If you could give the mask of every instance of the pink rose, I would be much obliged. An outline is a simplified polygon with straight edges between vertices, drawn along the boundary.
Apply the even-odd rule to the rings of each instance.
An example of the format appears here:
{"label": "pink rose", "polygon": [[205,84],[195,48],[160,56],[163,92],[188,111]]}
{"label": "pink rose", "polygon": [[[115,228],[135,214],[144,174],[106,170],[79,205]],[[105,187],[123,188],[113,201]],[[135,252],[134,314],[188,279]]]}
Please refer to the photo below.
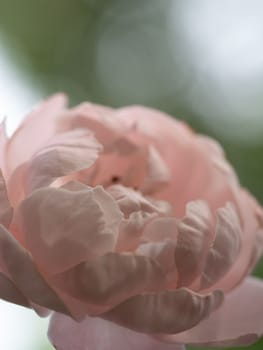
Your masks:
{"label": "pink rose", "polygon": [[11,302],[33,308],[39,315],[46,315],[52,310],[49,332],[50,341],[60,350],[113,350],[182,350],[184,343],[221,346],[254,342],[263,332],[260,320],[263,313],[263,283],[253,277],[247,277],[261,254],[263,245],[263,212],[258,203],[240,185],[234,171],[225,159],[222,149],[215,141],[195,133],[183,123],[155,110],[142,107],[128,107],[115,110],[88,103],[67,110],[64,95],[55,95],[35,108],[26,118],[11,138],[7,138],[2,123],[0,139],[1,146],[0,163],[2,171],[0,186],[0,297]]}

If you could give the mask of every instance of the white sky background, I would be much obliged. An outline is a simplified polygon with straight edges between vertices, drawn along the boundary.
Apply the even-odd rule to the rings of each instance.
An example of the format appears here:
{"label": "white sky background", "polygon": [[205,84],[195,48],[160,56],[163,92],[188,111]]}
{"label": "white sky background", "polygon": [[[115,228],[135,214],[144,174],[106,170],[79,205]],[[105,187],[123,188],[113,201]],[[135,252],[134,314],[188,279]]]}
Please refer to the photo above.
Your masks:
{"label": "white sky background", "polygon": [[[48,349],[48,342],[46,338],[47,320],[39,318],[33,311],[0,300],[0,350],[37,350]],[[1,43],[0,37],[0,120],[6,115],[8,129],[9,133],[13,131],[21,118],[24,112],[30,109],[34,103],[40,99],[41,95],[34,88],[34,92],[27,84],[25,78],[15,68]]]}

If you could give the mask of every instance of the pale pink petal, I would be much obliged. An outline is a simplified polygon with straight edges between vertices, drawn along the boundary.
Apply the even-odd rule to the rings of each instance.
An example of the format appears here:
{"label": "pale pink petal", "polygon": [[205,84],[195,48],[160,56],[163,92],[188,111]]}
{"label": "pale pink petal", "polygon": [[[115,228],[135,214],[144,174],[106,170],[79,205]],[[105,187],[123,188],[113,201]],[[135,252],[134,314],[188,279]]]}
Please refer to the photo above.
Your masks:
{"label": "pale pink petal", "polygon": [[7,178],[7,174],[6,157],[6,151],[7,137],[6,133],[5,118],[0,124],[0,168],[2,172],[5,179]]}
{"label": "pale pink petal", "polygon": [[180,334],[168,336],[161,336],[163,340],[179,343],[183,342],[192,344],[197,346],[201,345],[221,347],[226,346],[248,345],[256,341],[263,333],[263,325],[262,321],[263,307],[263,282],[253,277],[248,277],[241,285],[226,295],[224,303],[220,308],[210,315],[208,319],[203,321],[195,327]]}
{"label": "pale pink petal", "polygon": [[57,125],[57,119],[65,109],[66,101],[66,97],[62,94],[57,94],[44,101],[37,106],[30,112],[22,123],[9,140],[6,147],[7,166],[9,175],[19,166],[30,159],[34,153],[40,149],[46,142],[49,137],[53,136],[56,131]]}
{"label": "pale pink petal", "polygon": [[[144,135],[144,141],[154,146],[161,155],[169,170],[171,175],[171,181],[169,185],[159,192],[155,193],[155,198],[165,200],[171,203],[174,209],[174,212],[177,217],[183,216],[186,204],[190,201],[201,199],[207,201],[211,207],[212,211],[225,205],[227,201],[231,201],[236,202],[236,192],[238,183],[234,173],[230,166],[226,162],[222,150],[216,143],[207,138],[203,138],[195,133],[182,122],[173,119],[164,113],[152,109],[139,106],[127,107],[116,111],[116,118],[126,125],[127,129],[134,130],[139,134]],[[183,187],[182,184],[188,184]]]}
{"label": "pale pink petal", "polygon": [[6,186],[5,181],[1,171],[0,169],[0,223],[6,227],[8,228],[11,222],[13,215],[13,209],[9,201]]}
{"label": "pale pink petal", "polygon": [[83,103],[78,106],[68,111],[65,117],[67,121],[68,125],[68,129],[85,128],[93,131],[97,140],[102,144],[106,150],[110,147],[115,140],[120,136],[119,131],[119,124],[115,122],[114,118],[112,118],[113,109],[103,106],[90,103]]}
{"label": "pale pink petal", "polygon": [[143,232],[146,225],[158,215],[157,213],[150,213],[140,210],[131,213],[128,217],[123,219],[120,224],[119,229],[119,233],[118,240],[116,246],[116,251],[134,251],[139,244]]}
{"label": "pale pink petal", "polygon": [[254,242],[250,261],[247,268],[246,275],[250,274],[255,266],[259,261],[262,255],[263,251],[263,229],[261,228],[256,232]]}
{"label": "pale pink petal", "polygon": [[145,197],[139,192],[130,188],[120,185],[115,185],[108,188],[108,191],[116,201],[120,208],[126,218],[134,212],[139,211],[143,211],[147,213],[160,213],[159,207]]}
{"label": "pale pink petal", "polygon": [[25,179],[28,169],[28,163],[24,163],[20,165],[12,172],[12,173],[8,180],[7,185],[8,196],[13,207],[15,208],[25,196]]}
{"label": "pale pink petal", "polygon": [[0,273],[0,298],[6,301],[11,302],[15,304],[21,305],[26,307],[30,307],[29,301],[26,298],[20,291],[12,281],[6,275],[1,272]]}
{"label": "pale pink petal", "polygon": [[141,293],[156,291],[161,290],[165,284],[165,275],[162,268],[155,260],[145,257],[127,253],[123,254],[113,253],[109,253],[101,257],[90,263],[82,263],[65,273],[54,276],[52,280],[59,289],[65,291],[79,300],[87,303],[93,307],[97,305],[104,307],[104,312],[116,305],[131,297]]}
{"label": "pale pink petal", "polygon": [[48,335],[51,342],[57,350],[138,350],[184,350],[184,346],[182,345],[169,344],[161,342],[143,334],[135,332],[99,318],[94,318],[86,317],[86,319],[81,322],[75,322],[70,318],[57,313],[55,313],[52,317],[50,322]]}
{"label": "pale pink petal", "polygon": [[[172,239],[177,244],[174,255],[174,260],[176,263],[180,273],[180,285],[188,285],[201,271],[204,266],[204,260],[209,247],[214,238],[214,234],[212,229],[213,221],[210,211],[205,202],[191,202],[187,207],[187,213],[185,217],[181,222],[173,218],[159,218],[152,220],[150,224],[148,224],[143,234],[144,239],[152,241],[161,241],[165,239]],[[179,231],[179,237],[177,242],[178,233]]]}
{"label": "pale pink petal", "polygon": [[177,226],[178,222],[177,218],[171,217],[157,217],[153,219],[147,225],[143,233],[142,242],[158,242],[166,240],[166,239],[171,240],[175,243],[177,242],[178,234]]}
{"label": "pale pink petal", "polygon": [[165,186],[167,186],[170,180],[170,173],[168,168],[158,151],[152,146],[149,146],[148,151],[147,167],[146,172],[145,179],[140,189],[144,194],[150,194],[158,191]]}
{"label": "pale pink petal", "polygon": [[42,317],[46,317],[50,315],[52,311],[31,301],[30,304],[31,306],[34,310],[38,316]]}
{"label": "pale pink petal", "polygon": [[100,186],[94,188],[88,188],[82,191],[70,191],[63,189],[46,188],[36,191],[23,202],[20,207],[22,228],[25,236],[26,245],[39,265],[51,274],[53,274],[64,271],[83,261],[90,261],[108,252],[113,251],[117,241],[119,224],[123,216],[112,197]]}
{"label": "pale pink petal", "polygon": [[184,288],[173,291],[167,291],[156,294],[146,294],[133,297],[115,307],[105,314],[103,318],[110,320],[118,324],[136,331],[151,334],[163,333],[168,334],[178,333],[193,327],[208,316],[213,311],[219,307],[223,301],[223,293],[218,290],[206,295],[201,295]]}
{"label": "pale pink petal", "polygon": [[57,135],[46,145],[35,154],[30,162],[26,179],[26,189],[29,193],[38,188],[50,185],[55,180],[59,177],[65,176],[89,167],[96,161],[99,153],[102,149],[101,145],[100,145],[90,132],[83,129],[80,129],[71,131]]}
{"label": "pale pink petal", "polygon": [[92,174],[84,174],[82,181],[88,176],[89,184],[93,185],[101,184],[105,186],[112,184],[112,179],[119,179],[124,185],[139,188],[144,180],[146,168],[146,161],[148,156],[148,152],[144,144],[137,144],[125,134],[125,129],[120,121],[116,121],[113,110],[101,106],[85,103],[69,111],[65,117],[68,124],[68,129],[82,128],[91,129],[97,140],[103,145],[104,151],[94,168]]}
{"label": "pale pink petal", "polygon": [[163,241],[155,242],[142,243],[136,250],[136,254],[148,257],[155,261],[156,261],[160,264],[161,268],[165,274],[166,280],[166,285],[169,289],[177,287],[178,276],[178,272],[175,263],[175,253],[176,241],[172,240],[164,239]]}
{"label": "pale pink petal", "polygon": [[94,169],[91,185],[101,184],[106,187],[116,183],[121,183],[125,186],[133,188],[140,188],[144,180],[146,172],[146,168],[147,150],[145,147],[140,147],[132,151],[128,154],[126,154],[126,150],[123,155],[121,149],[102,154],[96,163]]}
{"label": "pale pink petal", "polygon": [[177,229],[167,228],[176,219],[165,219],[161,227],[157,227],[158,223],[156,220],[155,228],[151,226],[151,221],[155,220],[158,216],[165,215],[170,211],[170,207],[165,204],[164,202],[154,201],[149,198],[144,197],[141,193],[130,188],[119,185],[109,186],[108,191],[114,198],[125,216],[120,225],[118,242],[116,249],[119,251],[124,250],[128,251],[136,249],[141,239],[145,240],[147,232],[153,235],[152,231],[156,232],[160,241],[163,237],[161,231],[166,231],[165,237],[170,237],[169,234],[172,230],[174,231]]}
{"label": "pale pink petal", "polygon": [[231,267],[237,258],[240,252],[242,242],[241,241],[241,236],[242,236],[240,224],[235,208],[232,204],[228,203],[225,208],[220,208],[217,213],[216,234],[215,240],[208,254],[206,259],[201,281],[201,288],[206,289],[214,284],[222,278]]}
{"label": "pale pink petal", "polygon": [[80,191],[90,189],[91,187],[86,185],[83,183],[76,181],[68,181],[70,182],[66,182],[63,186],[60,187],[70,191]]}
{"label": "pale pink petal", "polygon": [[25,297],[26,298],[42,306],[65,313],[68,313],[67,309],[55,293],[46,282],[43,277],[37,269],[31,258],[30,254],[23,248],[17,242],[4,227],[0,225],[0,267],[4,272],[13,282]]}
{"label": "pale pink petal", "polygon": [[[241,189],[239,192],[239,204],[238,202],[239,215],[242,227],[241,236],[241,250],[232,267],[225,275],[225,276],[213,286],[217,288],[223,288],[226,292],[232,289],[241,282],[255,263],[255,255],[254,256],[251,254],[258,254],[255,251],[255,243],[261,237],[256,237],[261,232],[262,226],[262,221],[258,215],[262,215],[262,209],[253,197],[245,190]],[[261,249],[261,246],[258,246],[259,250]]]}

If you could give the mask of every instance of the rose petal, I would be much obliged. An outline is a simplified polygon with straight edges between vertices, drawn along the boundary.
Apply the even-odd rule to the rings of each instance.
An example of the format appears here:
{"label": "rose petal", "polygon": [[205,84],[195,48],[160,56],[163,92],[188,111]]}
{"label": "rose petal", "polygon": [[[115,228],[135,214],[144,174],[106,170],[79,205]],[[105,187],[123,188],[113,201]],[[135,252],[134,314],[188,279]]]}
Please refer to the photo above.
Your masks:
{"label": "rose petal", "polygon": [[7,144],[6,151],[8,174],[10,175],[16,168],[30,159],[34,153],[40,149],[45,143],[48,138],[54,135],[57,125],[56,120],[65,108],[66,102],[66,97],[62,94],[57,94],[42,102],[31,111],[9,140]]}
{"label": "rose petal", "polygon": [[108,191],[116,201],[120,208],[126,218],[131,214],[135,212],[142,211],[149,213],[159,213],[160,211],[157,205],[146,198],[139,192],[130,188],[120,185],[113,185],[108,188]]}
{"label": "rose petal", "polygon": [[7,140],[5,118],[0,124],[0,168],[5,178],[7,178],[7,173],[6,156],[6,150]]}
{"label": "rose petal", "polygon": [[103,106],[95,104],[89,103],[83,103],[78,106],[74,108],[67,112],[66,118],[68,123],[68,129],[85,128],[93,131],[97,140],[103,145],[105,150],[114,142],[119,135],[118,130],[118,125],[112,117],[113,109]]}
{"label": "rose petal", "polygon": [[167,239],[172,240],[175,244],[177,241],[178,235],[177,224],[178,222],[176,218],[172,217],[156,217],[148,223],[143,233],[142,241],[145,242],[157,242],[162,241]]}
{"label": "rose petal", "polygon": [[[117,149],[110,152],[102,154],[99,159],[96,163],[94,169],[91,185],[93,186],[98,184],[102,184],[106,187],[118,182],[128,187],[135,188],[140,188],[144,180],[146,172],[146,168],[147,150],[145,147],[141,147],[133,149],[127,154],[127,150],[123,153],[123,145],[116,144],[115,146]],[[119,150],[117,146],[121,147]]]}
{"label": "rose petal", "polygon": [[0,265],[5,274],[9,276],[17,287],[26,298],[42,306],[68,314],[68,310],[47,283],[36,268],[28,252],[24,250],[2,225],[0,225]]}
{"label": "rose petal", "polygon": [[223,301],[223,293],[218,290],[206,295],[200,295],[184,288],[173,291],[167,291],[156,294],[147,294],[141,295],[131,298],[112,309],[102,317],[118,324],[136,331],[151,334],[162,333],[169,334],[178,333],[193,327],[206,317],[213,311],[220,306]]}
{"label": "rose petal", "polygon": [[31,307],[27,299],[26,298],[20,291],[16,286],[4,273],[0,272],[0,298],[9,302],[10,302],[27,307]]}
{"label": "rose petal", "polygon": [[240,252],[241,244],[241,237],[242,235],[238,216],[233,205],[228,203],[225,208],[219,209],[217,213],[216,234],[215,240],[206,258],[204,270],[202,274],[201,284],[201,288],[205,289],[213,285],[223,277],[232,266]]}
{"label": "rose petal", "polygon": [[135,253],[147,257],[159,263],[162,269],[166,276],[166,285],[169,289],[176,288],[178,279],[178,274],[175,263],[175,253],[176,241],[165,239],[163,241],[157,242],[151,242],[140,244]]}
{"label": "rose petal", "polygon": [[128,217],[123,219],[120,225],[119,230],[119,235],[118,240],[116,246],[116,251],[134,251],[139,244],[142,236],[143,231],[146,225],[158,215],[155,213],[149,213],[139,210],[141,211],[136,211],[131,213]]}
{"label": "rose petal", "polygon": [[0,169],[0,223],[6,227],[7,228],[8,228],[11,222],[13,215],[13,209],[10,204],[8,197],[7,190],[4,178]]}
{"label": "rose petal", "polygon": [[161,336],[162,340],[171,342],[173,341],[178,343],[185,342],[196,346],[200,345],[221,347],[226,346],[248,345],[256,341],[263,333],[263,325],[262,321],[263,307],[263,300],[262,296],[263,290],[263,282],[253,277],[248,277],[241,285],[226,295],[224,303],[220,308],[210,315],[208,319],[203,321],[195,327],[187,331],[173,336]]}
{"label": "rose petal", "polygon": [[149,146],[148,151],[147,167],[145,180],[140,189],[143,193],[148,194],[159,191],[161,187],[162,188],[169,183],[170,178],[170,174],[169,170],[167,166],[161,157],[159,153],[153,146]]}
{"label": "rose petal", "polygon": [[146,335],[135,332],[99,318],[93,318],[87,317],[81,322],[75,322],[70,318],[57,313],[55,313],[51,318],[48,335],[51,342],[57,350],[84,350],[88,349],[93,350],[142,350],[184,350],[184,345],[166,344],[154,339]]}
{"label": "rose petal", "polygon": [[56,286],[70,294],[76,298],[93,306],[98,305],[104,306],[104,312],[108,309],[133,296],[142,293],[160,290],[164,287],[165,276],[162,269],[158,263],[153,260],[146,257],[129,254],[109,253],[101,257],[90,263],[83,263],[64,273],[53,277],[52,280]]}
{"label": "rose petal", "polygon": [[[152,109],[139,106],[133,106],[122,108],[116,111],[116,118],[126,125],[127,129],[134,130],[144,137],[144,142],[153,145],[161,155],[169,170],[171,175],[171,179],[170,184],[155,194],[155,198],[169,201],[173,207],[175,215],[179,217],[183,216],[186,204],[190,201],[200,199],[207,200],[213,212],[219,207],[224,206],[228,200],[236,203],[236,191],[239,186],[235,174],[224,158],[223,152],[215,142],[202,137],[196,134],[184,123],[173,119],[164,113]],[[181,185],[187,183],[187,187]]]}
{"label": "rose petal", "polygon": [[175,253],[175,261],[179,276],[179,280],[178,282],[179,286],[189,286],[194,280],[203,270],[207,253],[214,239],[213,218],[209,207],[205,201],[197,201],[188,203],[185,216],[182,220],[178,222],[178,241]]}
{"label": "rose petal", "polygon": [[240,215],[240,219],[242,226],[241,237],[241,250],[238,256],[235,260],[230,270],[226,273],[224,277],[217,282],[213,287],[225,289],[223,291],[229,291],[242,282],[243,278],[245,278],[248,272],[252,267],[251,263],[255,264],[255,260],[252,254],[256,253],[255,252],[254,247],[256,242],[260,238],[256,236],[260,233],[262,226],[262,222],[258,215],[262,210],[262,209],[253,197],[246,191],[242,189],[239,193],[239,202],[238,206]]}
{"label": "rose petal", "polygon": [[71,131],[57,135],[43,148],[34,156],[30,163],[26,179],[26,184],[27,192],[31,192],[38,188],[47,186],[59,177],[65,176],[89,167],[94,163],[98,156],[98,153],[102,150],[101,146],[89,131],[82,129]]}
{"label": "rose petal", "polygon": [[47,271],[51,274],[55,274],[66,270],[84,261],[91,261],[97,257],[113,250],[117,242],[119,224],[122,218],[122,215],[113,199],[102,187],[98,187],[80,191],[68,191],[64,189],[45,188],[36,191],[23,202],[20,207],[22,229],[25,235],[26,245],[38,263]]}

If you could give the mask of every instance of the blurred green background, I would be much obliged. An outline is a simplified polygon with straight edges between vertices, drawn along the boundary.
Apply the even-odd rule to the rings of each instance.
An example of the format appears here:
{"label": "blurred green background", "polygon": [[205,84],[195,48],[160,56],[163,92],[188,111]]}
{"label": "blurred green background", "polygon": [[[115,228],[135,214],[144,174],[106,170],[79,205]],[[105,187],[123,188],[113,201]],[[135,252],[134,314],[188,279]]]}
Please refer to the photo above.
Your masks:
{"label": "blurred green background", "polygon": [[[0,54],[7,53],[33,90],[43,97],[56,91],[65,91],[70,97],[70,102],[75,103],[86,100],[113,106],[120,106],[130,104],[142,104],[158,108],[186,121],[197,130],[214,137],[222,143],[229,159],[237,170],[242,184],[246,187],[263,203],[263,188],[262,184],[263,164],[263,0],[93,0],[0,0]],[[263,264],[259,264],[255,273],[263,278]],[[263,340],[257,344],[247,349],[263,349]]]}

